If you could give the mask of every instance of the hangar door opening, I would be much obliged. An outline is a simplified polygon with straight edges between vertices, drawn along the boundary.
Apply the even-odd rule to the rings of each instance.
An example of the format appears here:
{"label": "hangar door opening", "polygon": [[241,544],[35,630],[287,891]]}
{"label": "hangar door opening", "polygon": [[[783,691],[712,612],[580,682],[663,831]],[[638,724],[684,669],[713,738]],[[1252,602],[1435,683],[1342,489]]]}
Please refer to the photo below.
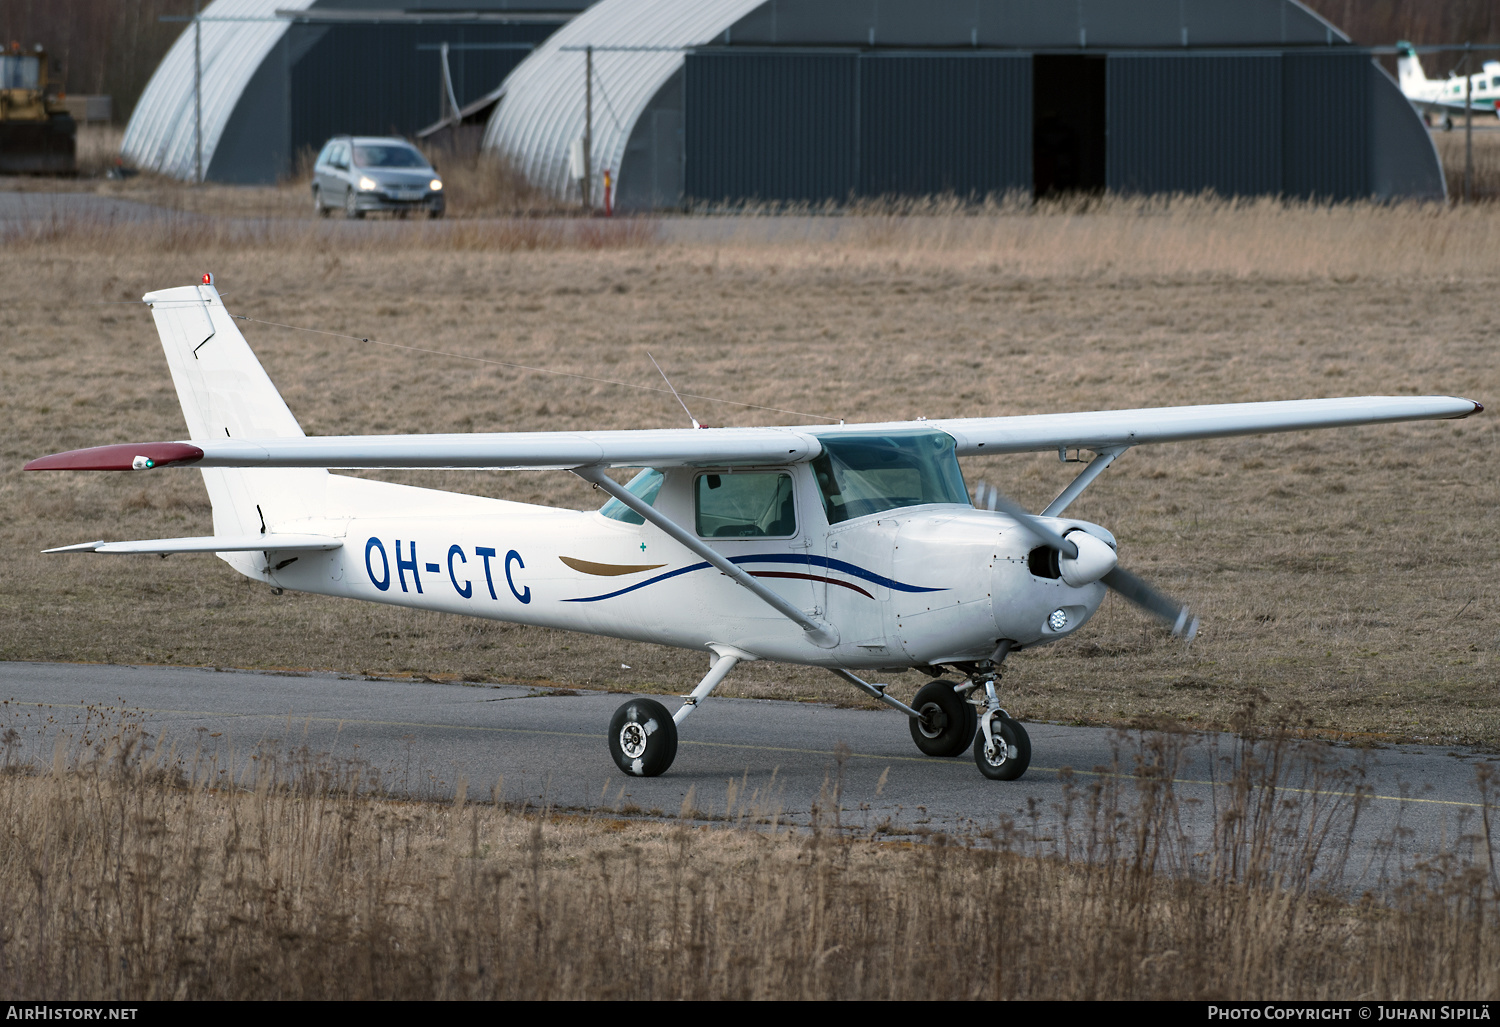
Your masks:
{"label": "hangar door opening", "polygon": [[1101,193],[1106,187],[1106,60],[1104,56],[1057,55],[1036,55],[1033,59],[1033,143],[1032,148],[1034,196],[1039,197],[1072,192]]}

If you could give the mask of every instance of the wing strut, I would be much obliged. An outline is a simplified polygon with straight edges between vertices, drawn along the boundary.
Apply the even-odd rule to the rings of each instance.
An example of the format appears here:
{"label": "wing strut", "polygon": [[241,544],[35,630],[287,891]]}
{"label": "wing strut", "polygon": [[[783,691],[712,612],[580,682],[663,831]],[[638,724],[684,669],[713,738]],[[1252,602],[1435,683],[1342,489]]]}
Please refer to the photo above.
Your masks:
{"label": "wing strut", "polygon": [[763,584],[657,510],[611,479],[599,466],[573,468],[573,473],[604,491],[659,528],[803,629],[817,647],[828,649],[838,645],[839,634],[833,625],[809,615]]}
{"label": "wing strut", "polygon": [[1085,468],[1075,478],[1042,512],[1040,516],[1052,517],[1059,516],[1082,492],[1095,478],[1130,447],[1118,446],[1100,450]]}

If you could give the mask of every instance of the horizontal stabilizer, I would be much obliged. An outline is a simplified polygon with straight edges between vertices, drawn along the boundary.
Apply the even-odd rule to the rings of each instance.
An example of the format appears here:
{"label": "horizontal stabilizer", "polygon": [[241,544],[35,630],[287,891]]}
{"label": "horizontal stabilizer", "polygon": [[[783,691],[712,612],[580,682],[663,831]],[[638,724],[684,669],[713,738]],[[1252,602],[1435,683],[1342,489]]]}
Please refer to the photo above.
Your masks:
{"label": "horizontal stabilizer", "polygon": [[343,539],[330,536],[286,533],[269,533],[252,535],[195,537],[109,542],[100,541],[47,549],[43,553],[88,552],[118,554],[153,554],[276,551],[331,551],[343,546]]}

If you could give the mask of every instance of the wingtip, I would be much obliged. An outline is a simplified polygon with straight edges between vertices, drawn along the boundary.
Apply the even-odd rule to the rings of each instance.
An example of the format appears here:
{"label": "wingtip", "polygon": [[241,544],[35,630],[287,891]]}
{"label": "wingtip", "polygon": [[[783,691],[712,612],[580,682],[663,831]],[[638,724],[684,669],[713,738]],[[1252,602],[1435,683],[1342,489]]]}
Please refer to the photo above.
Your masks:
{"label": "wingtip", "polygon": [[156,467],[194,463],[204,457],[203,450],[195,446],[178,442],[157,442],[151,443],[110,445],[63,452],[35,459],[24,465],[26,471],[64,470],[113,471],[150,469]]}

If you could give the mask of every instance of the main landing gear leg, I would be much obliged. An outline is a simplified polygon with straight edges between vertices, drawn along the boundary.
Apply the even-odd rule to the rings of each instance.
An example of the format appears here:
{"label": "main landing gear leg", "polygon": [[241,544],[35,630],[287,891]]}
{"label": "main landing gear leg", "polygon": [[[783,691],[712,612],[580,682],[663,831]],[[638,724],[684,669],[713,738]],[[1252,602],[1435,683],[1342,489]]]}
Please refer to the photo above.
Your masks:
{"label": "main landing gear leg", "polygon": [[715,659],[708,673],[688,696],[675,714],[670,714],[660,702],[645,698],[633,699],[619,707],[611,720],[608,732],[610,754],[621,771],[631,776],[652,777],[665,773],[675,759],[678,741],[677,727],[724,679],[739,662],[755,657],[723,647],[715,649]]}
{"label": "main landing gear leg", "polygon": [[[962,688],[970,693],[968,702],[978,710],[979,729],[973,740],[973,755],[981,773],[992,780],[1015,780],[1021,777],[1029,765],[1031,754],[1029,738],[1023,726],[1001,708],[996,689],[1003,662],[1012,646],[1010,641],[1002,641],[989,661],[990,667],[975,672]],[[983,688],[983,697],[979,695],[979,688]]]}

